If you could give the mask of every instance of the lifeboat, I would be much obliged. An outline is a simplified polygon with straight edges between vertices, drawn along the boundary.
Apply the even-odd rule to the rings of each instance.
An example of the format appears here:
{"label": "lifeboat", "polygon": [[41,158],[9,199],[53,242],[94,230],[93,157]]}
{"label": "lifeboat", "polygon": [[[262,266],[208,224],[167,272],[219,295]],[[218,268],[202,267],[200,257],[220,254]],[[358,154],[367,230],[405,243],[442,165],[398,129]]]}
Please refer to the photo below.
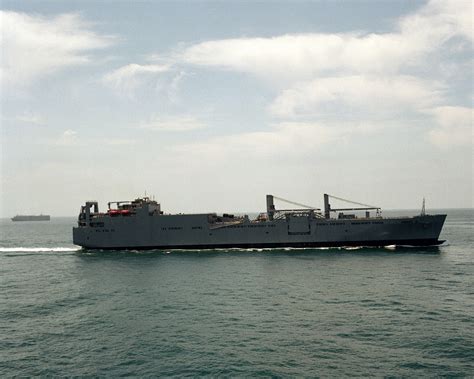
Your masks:
{"label": "lifeboat", "polygon": [[109,215],[113,217],[120,216],[127,216],[131,215],[131,211],[127,209],[122,209],[124,210],[118,209],[109,209],[107,213]]}

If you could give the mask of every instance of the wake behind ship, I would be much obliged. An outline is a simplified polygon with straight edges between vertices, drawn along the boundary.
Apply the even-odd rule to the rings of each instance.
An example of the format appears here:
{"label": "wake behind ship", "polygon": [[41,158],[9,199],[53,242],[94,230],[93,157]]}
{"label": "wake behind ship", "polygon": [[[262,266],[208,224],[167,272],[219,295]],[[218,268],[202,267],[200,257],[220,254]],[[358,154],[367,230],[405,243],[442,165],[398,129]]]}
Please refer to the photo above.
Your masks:
{"label": "wake behind ship", "polygon": [[[412,217],[382,217],[380,208],[350,201],[324,194],[324,212],[317,208],[292,209],[276,210],[274,203],[274,198],[300,206],[304,205],[285,200],[272,195],[267,195],[267,211],[251,221],[248,215],[240,216],[213,213],[195,214],[167,214],[162,211],[159,203],[146,197],[130,201],[110,202],[105,213],[100,213],[97,201],[88,201],[81,209],[78,220],[78,226],[73,228],[73,243],[88,249],[203,249],[228,248],[306,247],[369,246],[404,245],[422,246],[438,245],[445,241],[438,240],[446,214],[430,215],[425,214],[424,207],[420,215]],[[338,209],[332,208],[329,202],[330,197],[360,206]],[[346,212],[365,212],[361,217],[353,213],[347,214]]]}

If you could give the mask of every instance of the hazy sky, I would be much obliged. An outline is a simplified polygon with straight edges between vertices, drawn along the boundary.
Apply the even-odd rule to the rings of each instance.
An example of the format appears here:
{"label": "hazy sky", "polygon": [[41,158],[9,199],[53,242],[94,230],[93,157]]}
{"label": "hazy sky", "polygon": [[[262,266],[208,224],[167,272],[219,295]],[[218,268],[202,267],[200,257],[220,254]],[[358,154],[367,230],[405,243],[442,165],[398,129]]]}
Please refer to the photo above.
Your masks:
{"label": "hazy sky", "polygon": [[321,207],[323,192],[389,208],[419,208],[423,197],[427,198],[427,208],[473,207],[473,7],[471,1],[300,1],[266,2],[37,1],[1,1],[1,218],[20,213],[48,213],[54,216],[75,215],[84,201],[97,198],[104,208],[106,201],[131,199],[147,192],[155,195],[166,212],[264,210],[266,193]]}

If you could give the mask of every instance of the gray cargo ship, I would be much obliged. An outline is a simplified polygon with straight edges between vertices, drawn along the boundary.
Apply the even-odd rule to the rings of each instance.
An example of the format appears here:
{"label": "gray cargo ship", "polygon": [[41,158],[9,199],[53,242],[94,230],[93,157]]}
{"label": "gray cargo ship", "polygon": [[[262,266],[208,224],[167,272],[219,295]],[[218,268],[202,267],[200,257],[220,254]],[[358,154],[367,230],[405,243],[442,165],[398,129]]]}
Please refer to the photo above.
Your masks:
{"label": "gray cargo ship", "polygon": [[17,215],[10,219],[13,221],[50,221],[50,216],[48,215],[44,215],[40,214],[42,215]]}
{"label": "gray cargo ship", "polygon": [[[380,208],[350,201],[324,194],[324,212],[319,209],[288,201],[292,204],[303,207],[303,209],[275,209],[274,199],[286,200],[267,194],[267,211],[254,219],[250,219],[248,215],[238,216],[227,214],[206,213],[202,214],[167,214],[162,211],[159,203],[147,197],[129,201],[110,202],[105,213],[100,213],[97,201],[88,201],[81,208],[77,227],[73,228],[73,243],[88,249],[204,249],[227,248],[308,247],[367,246],[404,245],[425,246],[438,245],[445,241],[438,239],[446,217],[445,214],[431,215],[425,214],[424,204],[420,215],[409,217],[382,217]],[[346,208],[331,208],[330,197],[357,205]]]}

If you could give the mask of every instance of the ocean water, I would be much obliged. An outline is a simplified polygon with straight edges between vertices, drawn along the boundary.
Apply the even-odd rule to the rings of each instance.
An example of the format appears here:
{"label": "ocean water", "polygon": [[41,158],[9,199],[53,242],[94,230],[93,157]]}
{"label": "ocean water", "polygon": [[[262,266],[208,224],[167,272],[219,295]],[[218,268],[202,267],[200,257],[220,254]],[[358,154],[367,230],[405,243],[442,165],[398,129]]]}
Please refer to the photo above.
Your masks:
{"label": "ocean water", "polygon": [[439,248],[291,249],[250,250],[105,252],[82,250],[72,245],[71,228],[76,221],[71,218],[53,218],[51,222],[0,222],[0,376],[191,376],[336,377],[359,376],[428,377],[438,376],[474,377],[474,209],[446,210],[448,217],[441,237],[450,241]]}

